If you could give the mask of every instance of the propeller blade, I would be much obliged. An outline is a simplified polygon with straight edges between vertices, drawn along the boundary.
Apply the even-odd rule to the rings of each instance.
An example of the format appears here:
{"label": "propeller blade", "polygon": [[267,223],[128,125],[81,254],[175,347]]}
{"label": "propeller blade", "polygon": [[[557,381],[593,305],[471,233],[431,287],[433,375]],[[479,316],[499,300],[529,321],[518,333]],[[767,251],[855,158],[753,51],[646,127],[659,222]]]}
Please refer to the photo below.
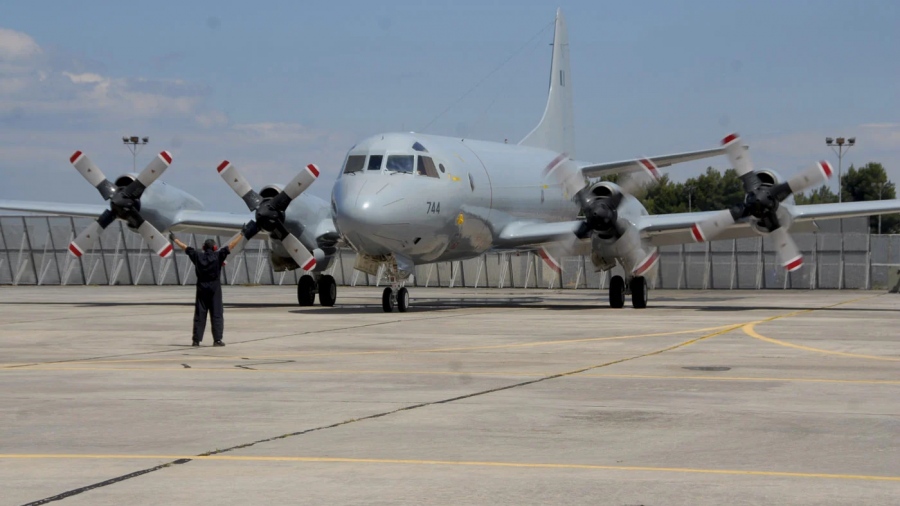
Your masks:
{"label": "propeller blade", "polygon": [[637,263],[632,272],[633,276],[642,276],[649,271],[658,263],[659,257],[659,249],[654,247],[650,253],[644,259]]}
{"label": "propeller blade", "polygon": [[316,261],[313,254],[292,234],[287,230],[283,224],[279,222],[271,233],[272,237],[280,241],[288,253],[303,270],[309,271],[316,267]]}
{"label": "propeller blade", "polygon": [[110,210],[105,210],[96,220],[92,222],[69,244],[68,249],[69,253],[75,257],[80,257],[86,252],[90,250],[104,229],[115,220],[115,214]]}
{"label": "propeller blade", "polygon": [[292,234],[289,233],[280,240],[282,244],[291,256],[303,270],[310,271],[316,267],[316,261],[312,253],[306,249],[300,241]]}
{"label": "propeller blade", "polygon": [[284,193],[293,200],[307,189],[310,185],[316,181],[320,173],[318,167],[314,164],[308,164],[304,169],[299,172],[297,176],[284,188],[283,193]]}
{"label": "propeller blade", "polygon": [[284,211],[294,199],[298,196],[316,180],[319,174],[318,167],[313,164],[309,164],[286,186],[282,192],[272,199],[271,204],[274,210]]}
{"label": "propeller blade", "polygon": [[735,222],[737,218],[733,214],[732,210],[727,209],[717,212],[691,226],[691,234],[695,242],[702,242],[712,240]]}
{"label": "propeller blade", "polygon": [[783,226],[771,231],[770,235],[775,243],[777,254],[782,265],[788,272],[792,272],[800,268],[803,263],[803,258],[796,244],[790,236],[787,230]]}
{"label": "propeller blade", "polygon": [[104,200],[109,200],[116,190],[116,187],[107,179],[103,173],[89,158],[89,157],[80,151],[76,151],[70,158],[70,162],[83,177],[93,186],[99,191]]}
{"label": "propeller blade", "polygon": [[163,258],[167,258],[173,254],[173,247],[163,234],[158,231],[149,221],[144,220],[138,228],[138,231],[151,249]]}
{"label": "propeller blade", "polygon": [[745,191],[749,193],[753,191],[761,185],[761,183],[755,173],[748,152],[742,145],[741,140],[737,133],[733,133],[722,139],[722,144],[729,159],[733,167],[736,171],[743,182]]}
{"label": "propeller blade", "polygon": [[833,174],[833,169],[829,163],[825,161],[820,161],[815,166],[800,173],[787,181],[792,193],[799,193],[818,185],[825,183]]}
{"label": "propeller blade", "polygon": [[238,169],[225,159],[217,168],[218,173],[233,190],[245,203],[251,211],[255,211],[259,206],[262,201],[262,197],[256,192],[238,170]]}
{"label": "propeller blade", "polygon": [[656,165],[649,158],[644,158],[636,161],[636,169],[628,172],[624,173],[623,178],[618,185],[627,193],[632,194],[656,184],[660,179],[660,174]]}
{"label": "propeller blade", "polygon": [[172,157],[170,153],[166,151],[162,151],[139,173],[136,180],[141,182],[145,189],[146,188],[162,175],[163,172],[168,168],[172,161]]}

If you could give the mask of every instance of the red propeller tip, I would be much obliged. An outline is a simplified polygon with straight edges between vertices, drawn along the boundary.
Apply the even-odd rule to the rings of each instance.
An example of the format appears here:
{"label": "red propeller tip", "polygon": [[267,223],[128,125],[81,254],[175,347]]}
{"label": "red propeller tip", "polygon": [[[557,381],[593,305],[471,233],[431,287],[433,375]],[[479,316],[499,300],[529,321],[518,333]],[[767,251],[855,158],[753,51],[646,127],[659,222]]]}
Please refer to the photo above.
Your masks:
{"label": "red propeller tip", "polygon": [[170,153],[166,151],[163,151],[158,155],[165,160],[167,164],[171,164],[172,162],[172,157]]}
{"label": "red propeller tip", "polygon": [[789,262],[785,265],[785,269],[790,272],[794,271],[798,269],[802,266],[803,262],[802,256]]}
{"label": "red propeller tip", "polygon": [[312,175],[317,178],[318,177],[320,173],[318,167],[314,164],[309,164],[308,163],[307,168]]}
{"label": "red propeller tip", "polygon": [[826,161],[820,161],[819,163],[822,170],[826,176],[826,178],[830,178],[831,177],[833,173],[833,169],[830,164]]}
{"label": "red propeller tip", "polygon": [[69,247],[68,248],[71,253],[76,257],[81,257],[84,253],[79,249],[75,243],[70,243]]}
{"label": "red propeller tip", "polygon": [[658,169],[651,160],[645,158],[638,160],[651,174],[656,180],[661,179],[659,174]]}
{"label": "red propeller tip", "polygon": [[724,138],[722,141],[722,145],[726,145],[738,139],[738,137],[737,133],[732,133]]}
{"label": "red propeller tip", "polygon": [[75,163],[77,159],[78,159],[82,156],[82,152],[79,150],[74,152],[72,156],[70,158],[70,163]]}
{"label": "red propeller tip", "polygon": [[163,258],[166,258],[171,255],[173,251],[173,247],[171,244],[167,244],[163,249],[158,252],[159,256]]}
{"label": "red propeller tip", "polygon": [[227,168],[230,163],[229,161],[225,160],[217,167],[217,172],[220,173]]}
{"label": "red propeller tip", "polygon": [[691,226],[691,231],[693,238],[696,242],[704,242],[705,239],[700,229],[697,224],[695,224]]}
{"label": "red propeller tip", "polygon": [[659,252],[657,250],[647,257],[638,268],[636,268],[634,272],[635,276],[641,276],[647,271],[655,264],[659,257]]}
{"label": "red propeller tip", "polygon": [[312,257],[308,262],[303,265],[302,268],[303,270],[308,271],[312,270],[316,265],[316,260]]}

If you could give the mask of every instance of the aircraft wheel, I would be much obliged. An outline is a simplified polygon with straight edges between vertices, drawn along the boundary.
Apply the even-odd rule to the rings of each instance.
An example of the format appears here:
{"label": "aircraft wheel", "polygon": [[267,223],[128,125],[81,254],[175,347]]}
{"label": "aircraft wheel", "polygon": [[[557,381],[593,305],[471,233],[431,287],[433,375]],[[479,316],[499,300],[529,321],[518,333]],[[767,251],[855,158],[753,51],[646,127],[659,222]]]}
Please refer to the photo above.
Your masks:
{"label": "aircraft wheel", "polygon": [[389,313],[393,311],[394,305],[393,292],[390,287],[386,287],[383,292],[382,299],[382,306],[384,312]]}
{"label": "aircraft wheel", "polygon": [[631,279],[632,304],[635,309],[643,309],[647,307],[648,295],[648,289],[645,277],[639,276]]}
{"label": "aircraft wheel", "polygon": [[409,292],[407,288],[403,287],[398,290],[397,295],[397,307],[399,312],[406,312],[409,307]]}
{"label": "aircraft wheel", "polygon": [[298,302],[300,306],[310,306],[314,304],[316,289],[316,283],[312,276],[308,275],[304,275],[298,280],[297,291]]}
{"label": "aircraft wheel", "polygon": [[337,288],[336,283],[333,277],[329,275],[322,275],[318,281],[318,287],[319,301],[322,306],[329,307],[334,306],[337,294]]}
{"label": "aircraft wheel", "polygon": [[623,278],[617,275],[611,278],[609,289],[609,303],[611,308],[621,308],[624,306],[625,298],[625,283]]}

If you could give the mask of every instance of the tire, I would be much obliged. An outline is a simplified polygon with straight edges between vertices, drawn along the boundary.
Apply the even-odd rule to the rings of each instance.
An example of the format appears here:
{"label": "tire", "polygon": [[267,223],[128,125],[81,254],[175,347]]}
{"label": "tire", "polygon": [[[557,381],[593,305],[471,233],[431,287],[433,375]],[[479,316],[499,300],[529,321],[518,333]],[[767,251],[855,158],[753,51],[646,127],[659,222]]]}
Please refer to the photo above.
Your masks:
{"label": "tire", "polygon": [[648,290],[646,281],[644,277],[639,276],[631,279],[632,304],[635,309],[643,309],[647,307],[648,295]]}
{"label": "tire", "polygon": [[310,306],[314,304],[316,291],[316,284],[314,279],[309,275],[304,275],[298,280],[297,291],[298,304],[301,306]]}
{"label": "tire", "polygon": [[609,289],[609,303],[611,308],[620,308],[624,307],[625,297],[625,283],[623,278],[617,275],[611,278]]}
{"label": "tire", "polygon": [[332,276],[328,275],[323,275],[318,279],[317,288],[320,305],[326,307],[333,307],[336,301],[337,289],[336,282]]}
{"label": "tire", "polygon": [[382,306],[384,312],[389,313],[393,311],[394,305],[392,289],[390,287],[386,287],[383,292],[382,299]]}
{"label": "tire", "polygon": [[397,295],[397,307],[399,312],[407,312],[409,305],[409,292],[407,288],[403,287],[398,290]]}

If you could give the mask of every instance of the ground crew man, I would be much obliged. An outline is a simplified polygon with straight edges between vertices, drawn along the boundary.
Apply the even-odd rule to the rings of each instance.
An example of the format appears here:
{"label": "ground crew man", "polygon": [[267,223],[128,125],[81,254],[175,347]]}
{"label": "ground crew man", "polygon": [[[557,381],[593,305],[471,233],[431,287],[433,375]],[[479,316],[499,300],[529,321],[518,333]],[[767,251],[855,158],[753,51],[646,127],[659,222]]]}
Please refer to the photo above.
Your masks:
{"label": "ground crew man", "polygon": [[220,279],[220,273],[225,259],[242,238],[243,234],[238,234],[228,245],[218,250],[215,241],[211,239],[205,240],[201,253],[171,235],[173,242],[184,250],[194,265],[197,277],[194,319],[192,339],[192,346],[199,346],[205,330],[208,312],[212,319],[213,346],[225,346],[223,339],[224,322],[222,293]]}

